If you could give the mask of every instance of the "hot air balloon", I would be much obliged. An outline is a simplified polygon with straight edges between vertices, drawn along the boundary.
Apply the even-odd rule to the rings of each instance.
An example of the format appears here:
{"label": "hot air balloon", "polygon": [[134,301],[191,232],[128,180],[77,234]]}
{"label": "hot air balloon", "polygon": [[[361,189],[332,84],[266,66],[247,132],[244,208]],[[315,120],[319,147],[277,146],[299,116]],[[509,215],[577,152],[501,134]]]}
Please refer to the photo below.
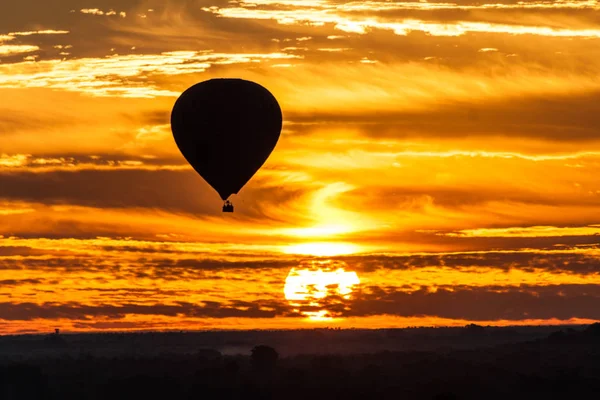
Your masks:
{"label": "hot air balloon", "polygon": [[211,79],[197,84],[186,90],[176,101],[171,116],[171,126],[175,141],[182,154],[199,175],[211,186],[215,189],[225,203],[222,212],[233,212],[233,206],[228,199],[232,194],[237,194],[265,162],[277,144],[282,127],[282,112],[277,100],[267,89],[257,83],[240,79]]}

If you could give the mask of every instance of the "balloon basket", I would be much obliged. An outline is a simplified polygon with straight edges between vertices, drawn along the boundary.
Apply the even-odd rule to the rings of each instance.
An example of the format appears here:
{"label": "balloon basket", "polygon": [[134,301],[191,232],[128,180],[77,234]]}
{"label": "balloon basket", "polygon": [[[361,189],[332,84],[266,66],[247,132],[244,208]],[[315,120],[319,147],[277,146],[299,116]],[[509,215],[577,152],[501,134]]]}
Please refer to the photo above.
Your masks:
{"label": "balloon basket", "polygon": [[228,201],[226,201],[223,206],[222,211],[224,213],[233,213],[234,211],[234,207],[232,203]]}

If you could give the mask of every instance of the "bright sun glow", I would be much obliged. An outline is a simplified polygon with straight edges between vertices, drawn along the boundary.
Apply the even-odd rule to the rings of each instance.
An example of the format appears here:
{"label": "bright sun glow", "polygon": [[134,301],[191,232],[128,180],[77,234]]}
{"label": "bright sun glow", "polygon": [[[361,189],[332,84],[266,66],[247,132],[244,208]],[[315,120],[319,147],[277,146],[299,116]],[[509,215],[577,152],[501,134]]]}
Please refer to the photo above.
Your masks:
{"label": "bright sun glow", "polygon": [[306,267],[302,266],[292,269],[286,279],[284,290],[285,298],[295,307],[295,311],[300,313],[315,321],[330,320],[336,316],[334,310],[348,309],[348,303],[356,286],[361,283],[356,272],[345,271],[345,263],[328,261],[314,262]]}
{"label": "bright sun glow", "polygon": [[316,242],[311,243],[304,243],[295,245],[291,245],[284,248],[283,252],[287,254],[308,255],[323,257],[329,257],[343,255],[354,254],[360,251],[360,247],[356,245],[349,243]]}

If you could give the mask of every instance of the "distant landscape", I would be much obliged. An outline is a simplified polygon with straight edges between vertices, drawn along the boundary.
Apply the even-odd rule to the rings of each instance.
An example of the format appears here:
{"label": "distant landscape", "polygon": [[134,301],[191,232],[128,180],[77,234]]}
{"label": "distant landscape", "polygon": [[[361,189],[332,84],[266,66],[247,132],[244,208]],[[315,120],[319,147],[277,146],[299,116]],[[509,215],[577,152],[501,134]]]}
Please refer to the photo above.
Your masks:
{"label": "distant landscape", "polygon": [[244,399],[349,399],[386,398],[417,399],[545,398],[569,398],[600,393],[600,323],[587,326],[487,327],[472,324],[461,328],[418,328],[374,330],[328,329],[282,331],[228,331],[64,334],[9,336],[0,337],[1,393],[3,399],[106,399],[111,398],[180,399],[221,398]]}

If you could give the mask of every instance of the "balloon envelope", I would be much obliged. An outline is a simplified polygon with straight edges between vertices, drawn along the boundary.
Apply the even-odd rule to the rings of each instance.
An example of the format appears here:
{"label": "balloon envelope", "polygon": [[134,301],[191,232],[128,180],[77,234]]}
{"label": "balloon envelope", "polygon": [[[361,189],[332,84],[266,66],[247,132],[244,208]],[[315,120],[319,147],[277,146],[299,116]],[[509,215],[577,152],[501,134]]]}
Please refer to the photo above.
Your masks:
{"label": "balloon envelope", "polygon": [[280,106],[273,95],[264,87],[256,83],[240,79],[213,79],[196,84],[185,91],[176,102],[171,115],[171,126],[175,141],[182,154],[191,165],[219,194],[223,200],[238,192],[252,177],[265,162],[274,148],[279,138],[282,127],[282,114]]}

